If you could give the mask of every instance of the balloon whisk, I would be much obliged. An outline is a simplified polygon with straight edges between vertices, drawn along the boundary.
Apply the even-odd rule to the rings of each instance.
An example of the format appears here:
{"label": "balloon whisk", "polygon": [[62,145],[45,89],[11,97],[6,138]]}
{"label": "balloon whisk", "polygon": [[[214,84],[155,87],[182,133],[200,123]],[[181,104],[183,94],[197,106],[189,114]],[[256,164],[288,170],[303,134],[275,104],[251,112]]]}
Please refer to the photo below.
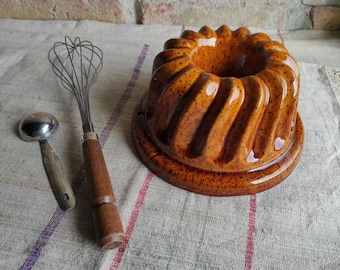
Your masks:
{"label": "balloon whisk", "polygon": [[64,42],[56,42],[49,52],[48,57],[52,65],[53,72],[60,78],[61,85],[69,91],[76,97],[83,125],[83,152],[87,177],[87,182],[90,204],[92,208],[95,230],[98,244],[104,251],[118,247],[123,241],[125,236],[118,209],[112,187],[111,182],[97,134],[94,132],[94,128],[91,120],[89,98],[90,87],[95,83],[103,66],[103,53],[98,47],[93,45],[90,41],[81,41],[78,36],[73,42],[67,35]]}
{"label": "balloon whisk", "polygon": [[90,87],[97,81],[98,75],[103,66],[103,54],[100,48],[94,45],[89,41],[81,41],[78,36],[73,42],[70,37],[66,36],[64,42],[56,42],[53,47],[49,52],[48,56],[52,66],[53,72],[58,76],[63,87],[72,93],[73,93],[76,98],[81,116],[84,132],[94,131],[93,125],[91,120],[89,98]]}

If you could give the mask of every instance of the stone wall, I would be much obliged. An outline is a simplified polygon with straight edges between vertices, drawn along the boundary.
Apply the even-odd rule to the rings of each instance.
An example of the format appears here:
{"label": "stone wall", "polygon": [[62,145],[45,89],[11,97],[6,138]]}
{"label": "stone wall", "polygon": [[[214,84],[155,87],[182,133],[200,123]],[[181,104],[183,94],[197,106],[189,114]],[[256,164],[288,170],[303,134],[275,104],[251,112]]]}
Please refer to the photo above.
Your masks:
{"label": "stone wall", "polygon": [[340,30],[340,0],[73,0],[72,0],[0,0],[0,18],[51,20],[80,20],[84,19],[123,24],[153,24],[199,26],[207,25],[212,26],[217,26],[225,24],[235,27],[246,26],[265,28],[278,28],[282,30],[313,29]]}

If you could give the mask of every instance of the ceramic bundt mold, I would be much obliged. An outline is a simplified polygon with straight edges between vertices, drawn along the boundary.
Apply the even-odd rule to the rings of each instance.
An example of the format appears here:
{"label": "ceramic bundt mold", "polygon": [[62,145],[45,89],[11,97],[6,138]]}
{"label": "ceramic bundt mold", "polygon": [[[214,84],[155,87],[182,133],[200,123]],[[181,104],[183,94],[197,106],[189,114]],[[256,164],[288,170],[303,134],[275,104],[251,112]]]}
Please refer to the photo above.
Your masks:
{"label": "ceramic bundt mold", "polygon": [[281,43],[272,40],[266,35],[262,33],[251,34],[247,27],[232,31],[226,26],[221,26],[216,32],[207,27],[201,28],[199,32],[187,30],[178,38],[168,40],[164,46],[164,50],[155,57],[152,77],[148,91],[136,107],[133,117],[133,135],[137,150],[147,167],[159,177],[179,187],[203,194],[219,196],[251,194],[271,188],[284,180],[294,169],[300,157],[304,138],[303,126],[297,110],[300,80],[298,67],[296,62]]}

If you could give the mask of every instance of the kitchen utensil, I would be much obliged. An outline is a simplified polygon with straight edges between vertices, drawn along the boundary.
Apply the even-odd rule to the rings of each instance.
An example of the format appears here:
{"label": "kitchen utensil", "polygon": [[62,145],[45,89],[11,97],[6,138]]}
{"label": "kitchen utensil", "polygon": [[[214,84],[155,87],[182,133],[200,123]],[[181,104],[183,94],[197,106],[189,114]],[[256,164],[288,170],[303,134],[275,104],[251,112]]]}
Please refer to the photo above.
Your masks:
{"label": "kitchen utensil", "polygon": [[78,105],[83,125],[83,151],[87,176],[87,180],[90,204],[93,210],[93,217],[98,245],[104,250],[108,250],[118,247],[123,241],[125,236],[118,209],[115,199],[109,175],[99,141],[94,129],[90,114],[89,97],[89,92],[90,88],[97,79],[103,64],[102,60],[103,54],[99,47],[93,45],[90,41],[81,41],[79,37],[75,38],[73,42],[70,37],[66,36],[64,42],[56,42],[49,52],[48,57],[52,65],[53,72],[58,76],[63,87],[75,95]]}
{"label": "kitchen utensil", "polygon": [[56,153],[47,141],[48,137],[58,128],[58,120],[51,114],[43,112],[38,112],[27,116],[19,123],[19,134],[22,139],[28,141],[39,141],[44,166],[49,180],[59,206],[61,209],[65,210],[73,208],[76,204],[76,199],[71,186],[64,173],[61,162]]}

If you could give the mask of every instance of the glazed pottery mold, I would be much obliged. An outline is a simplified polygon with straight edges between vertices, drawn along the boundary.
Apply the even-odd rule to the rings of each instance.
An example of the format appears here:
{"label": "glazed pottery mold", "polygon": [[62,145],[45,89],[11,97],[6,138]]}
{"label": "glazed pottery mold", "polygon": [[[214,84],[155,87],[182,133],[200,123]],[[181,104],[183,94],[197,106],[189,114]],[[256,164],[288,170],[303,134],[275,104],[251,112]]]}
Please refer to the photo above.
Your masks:
{"label": "glazed pottery mold", "polygon": [[178,38],[168,40],[164,46],[164,50],[155,57],[152,76],[149,88],[135,108],[132,123],[132,132],[137,150],[147,167],[161,178],[179,187],[203,194],[219,196],[251,194],[265,190],[282,182],[293,170],[297,164],[301,154],[304,137],[303,125],[297,111],[300,77],[297,63],[282,44],[272,40],[264,33],[251,34],[248,29],[242,28],[232,31],[225,25],[214,31],[207,27],[201,28],[199,32],[187,30]]}

